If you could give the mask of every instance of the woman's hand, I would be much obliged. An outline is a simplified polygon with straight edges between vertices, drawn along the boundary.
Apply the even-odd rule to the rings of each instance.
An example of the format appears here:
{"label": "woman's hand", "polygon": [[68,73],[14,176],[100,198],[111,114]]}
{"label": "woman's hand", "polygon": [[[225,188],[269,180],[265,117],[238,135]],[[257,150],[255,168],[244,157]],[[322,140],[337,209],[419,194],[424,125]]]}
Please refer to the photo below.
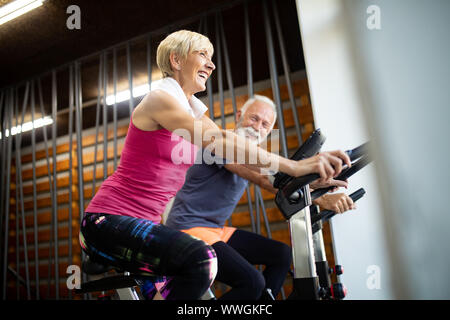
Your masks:
{"label": "woman's hand", "polygon": [[339,175],[342,170],[344,163],[351,168],[351,163],[350,159],[346,153],[340,150],[335,150],[337,151],[322,152],[312,157],[303,160],[297,161],[293,164],[294,176],[298,177],[313,173],[318,173],[321,177],[315,182],[321,184],[326,184],[330,182],[334,178]]}
{"label": "woman's hand", "polygon": [[333,211],[337,213],[343,213],[351,209],[356,209],[356,206],[351,198],[347,195],[343,193],[338,193],[334,194],[327,194],[313,201],[314,204],[319,205],[322,210],[329,210]]}

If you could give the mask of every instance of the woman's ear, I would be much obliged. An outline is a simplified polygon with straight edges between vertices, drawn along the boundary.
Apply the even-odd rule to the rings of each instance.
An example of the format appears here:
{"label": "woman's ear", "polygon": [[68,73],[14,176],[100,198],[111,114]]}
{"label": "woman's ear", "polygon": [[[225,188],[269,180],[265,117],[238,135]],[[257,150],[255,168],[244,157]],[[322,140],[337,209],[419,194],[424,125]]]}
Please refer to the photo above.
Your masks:
{"label": "woman's ear", "polygon": [[178,54],[174,52],[171,52],[169,57],[172,69],[175,71],[176,70],[181,70],[181,60]]}

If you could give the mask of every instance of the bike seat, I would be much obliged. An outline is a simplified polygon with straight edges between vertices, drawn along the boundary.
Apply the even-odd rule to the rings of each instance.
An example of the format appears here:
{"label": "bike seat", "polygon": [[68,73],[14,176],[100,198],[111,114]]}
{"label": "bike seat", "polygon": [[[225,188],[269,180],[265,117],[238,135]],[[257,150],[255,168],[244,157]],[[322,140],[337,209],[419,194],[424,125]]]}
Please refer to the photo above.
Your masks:
{"label": "bike seat", "polygon": [[85,259],[83,260],[82,267],[83,272],[89,275],[97,275],[102,274],[114,269],[114,267],[110,265],[105,264],[94,261],[88,256],[86,255]]}

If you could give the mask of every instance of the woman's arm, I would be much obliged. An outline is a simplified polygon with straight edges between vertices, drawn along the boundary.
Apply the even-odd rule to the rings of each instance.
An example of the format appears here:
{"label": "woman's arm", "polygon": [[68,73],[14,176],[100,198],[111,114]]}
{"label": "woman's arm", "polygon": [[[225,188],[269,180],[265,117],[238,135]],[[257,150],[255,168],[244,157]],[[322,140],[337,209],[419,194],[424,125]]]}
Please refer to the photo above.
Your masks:
{"label": "woman's arm", "polygon": [[[237,135],[232,132],[220,129],[214,122],[204,115],[200,120],[196,120],[183,109],[176,99],[167,93],[161,90],[155,90],[148,94],[142,101],[138,107],[140,108],[139,113],[141,117],[144,115],[164,128],[181,136],[202,148],[211,148],[217,156],[224,158],[232,162],[237,160],[252,166],[262,168],[270,167],[286,173],[292,176],[302,176],[311,173],[319,173],[322,179],[329,179],[337,175],[342,169],[342,161],[350,166],[350,160],[344,152],[340,151],[325,152],[321,153],[316,156],[300,161],[295,161],[281,157],[256,146],[247,139]],[[232,152],[226,152],[227,149]]]}

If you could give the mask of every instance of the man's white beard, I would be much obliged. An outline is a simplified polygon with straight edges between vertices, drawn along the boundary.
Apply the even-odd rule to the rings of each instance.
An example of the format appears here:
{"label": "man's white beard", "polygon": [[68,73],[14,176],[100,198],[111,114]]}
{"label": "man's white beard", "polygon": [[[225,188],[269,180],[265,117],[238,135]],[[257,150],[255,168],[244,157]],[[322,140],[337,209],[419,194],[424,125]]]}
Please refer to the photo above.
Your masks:
{"label": "man's white beard", "polygon": [[235,131],[236,134],[247,138],[252,142],[256,144],[260,144],[264,139],[261,136],[261,134],[250,126],[246,127],[242,127],[238,126]]}

